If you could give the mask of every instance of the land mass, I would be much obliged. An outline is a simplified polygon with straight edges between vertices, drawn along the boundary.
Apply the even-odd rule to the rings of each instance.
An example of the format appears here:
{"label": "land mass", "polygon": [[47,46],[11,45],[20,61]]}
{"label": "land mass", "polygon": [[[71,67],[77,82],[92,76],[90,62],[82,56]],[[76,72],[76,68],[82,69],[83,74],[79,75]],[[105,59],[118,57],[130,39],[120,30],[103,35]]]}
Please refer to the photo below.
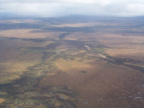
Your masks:
{"label": "land mass", "polygon": [[13,18],[1,19],[0,24],[1,28],[0,29],[0,107],[3,108],[143,108],[144,106],[144,30],[144,20],[136,17],[131,18],[107,17],[92,17],[70,16],[72,17],[50,18]]}

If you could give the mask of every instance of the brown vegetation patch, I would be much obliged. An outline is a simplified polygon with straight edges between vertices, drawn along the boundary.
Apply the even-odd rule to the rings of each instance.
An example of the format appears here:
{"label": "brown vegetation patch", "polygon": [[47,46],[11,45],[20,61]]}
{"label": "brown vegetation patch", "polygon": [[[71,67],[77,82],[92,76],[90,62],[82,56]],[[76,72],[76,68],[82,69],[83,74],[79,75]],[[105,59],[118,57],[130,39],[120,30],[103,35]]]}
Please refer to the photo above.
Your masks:
{"label": "brown vegetation patch", "polygon": [[0,103],[2,103],[7,100],[5,99],[0,98]]}
{"label": "brown vegetation patch", "polygon": [[92,27],[98,25],[96,26],[101,25],[108,25],[104,23],[94,22],[92,23],[77,23],[63,24],[57,25],[53,25],[51,26],[58,27]]}
{"label": "brown vegetation patch", "polygon": [[37,64],[37,62],[24,62],[20,61],[22,62],[14,61],[8,61],[6,62],[0,63],[0,71],[1,69],[0,76],[1,76],[0,79],[0,84],[10,83],[11,82],[17,79],[20,79],[22,74],[29,69],[27,68],[30,67],[31,67]]}
{"label": "brown vegetation patch", "polygon": [[23,23],[34,23],[35,24],[39,22],[39,20],[25,19],[27,20],[1,20],[0,23],[8,24],[12,24]]}
{"label": "brown vegetation patch", "polygon": [[110,55],[115,57],[124,58],[129,58],[135,60],[144,61],[144,48],[142,47],[136,47],[134,48],[119,48],[115,49],[117,48],[112,49],[108,49],[106,52]]}
{"label": "brown vegetation patch", "polygon": [[82,62],[78,60],[81,60],[78,58],[73,61],[65,60],[61,58],[57,60],[56,59],[55,64],[58,68],[59,69],[66,72],[69,70],[74,69],[78,70],[76,71],[83,69],[87,69],[91,68],[91,65],[89,64],[88,63],[86,60]]}
{"label": "brown vegetation patch", "polygon": [[32,41],[34,40],[29,40],[15,39],[2,39],[4,40],[0,40],[0,46],[6,45],[5,46],[5,48],[20,48],[35,47],[44,47],[54,42],[51,41],[37,42]]}
{"label": "brown vegetation patch", "polygon": [[106,54],[107,53],[112,56],[123,58],[131,58],[131,59],[143,61],[144,59],[144,45],[143,47],[144,38],[139,36],[135,37],[137,36],[133,37],[135,36],[119,36],[119,37],[118,39],[116,34],[115,36],[115,40],[113,40],[114,38],[114,36],[108,36],[108,38],[106,38],[106,40],[105,38],[102,40],[100,41],[103,42],[104,39],[105,39],[105,40],[104,43],[106,46],[110,47],[110,48],[106,50]]}
{"label": "brown vegetation patch", "polygon": [[[110,108],[116,106],[118,101],[118,103],[122,105],[120,106],[125,106],[124,108],[128,105],[129,105],[129,100],[119,100],[119,97],[123,97],[136,94],[137,91],[143,92],[142,89],[136,87],[142,81],[144,76],[141,72],[130,69],[123,66],[108,64],[104,61],[100,61],[95,63],[84,65],[82,62],[82,64],[71,61],[69,63],[62,60],[56,64],[60,70],[60,73],[54,75],[48,76],[45,77],[41,82],[40,86],[67,86],[77,91],[78,91],[79,95],[78,98],[79,102],[78,104],[78,108],[88,108],[92,107],[93,108],[99,106],[99,108],[103,108],[105,107]],[[79,71],[86,71],[88,72],[84,74]],[[99,101],[100,98],[104,98],[100,102],[99,104]],[[85,102],[89,102],[86,106]],[[113,104],[113,105],[110,104],[114,103]],[[130,100],[133,101],[135,100]]]}
{"label": "brown vegetation patch", "polygon": [[15,30],[8,30],[0,31],[0,37],[8,37],[23,38],[34,38],[32,39],[37,38],[47,38],[45,37],[54,38],[58,38],[58,35],[61,33],[57,32],[47,32],[49,33],[45,32],[47,33],[43,32],[33,32],[31,31],[36,31],[41,29],[17,29]]}
{"label": "brown vegetation patch", "polygon": [[0,56],[3,58],[0,58],[1,60],[6,61],[12,61],[10,60],[19,61],[31,61],[29,60],[33,61],[37,61],[40,60],[40,59],[42,55],[41,53],[35,53],[35,51],[23,52],[26,50],[21,49],[24,51],[18,50],[3,50],[3,52],[0,52],[1,55]]}

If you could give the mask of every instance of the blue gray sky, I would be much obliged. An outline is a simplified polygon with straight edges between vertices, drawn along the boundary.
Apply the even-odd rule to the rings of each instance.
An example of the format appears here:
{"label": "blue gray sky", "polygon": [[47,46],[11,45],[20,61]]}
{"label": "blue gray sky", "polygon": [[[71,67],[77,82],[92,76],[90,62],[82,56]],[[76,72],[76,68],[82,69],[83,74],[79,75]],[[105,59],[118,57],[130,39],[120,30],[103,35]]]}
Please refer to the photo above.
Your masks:
{"label": "blue gray sky", "polygon": [[71,15],[85,15],[110,16],[125,16],[123,17],[130,16],[139,16],[144,15],[144,0],[0,0],[0,12],[3,13],[10,13],[22,15],[30,15],[48,17],[62,16]]}

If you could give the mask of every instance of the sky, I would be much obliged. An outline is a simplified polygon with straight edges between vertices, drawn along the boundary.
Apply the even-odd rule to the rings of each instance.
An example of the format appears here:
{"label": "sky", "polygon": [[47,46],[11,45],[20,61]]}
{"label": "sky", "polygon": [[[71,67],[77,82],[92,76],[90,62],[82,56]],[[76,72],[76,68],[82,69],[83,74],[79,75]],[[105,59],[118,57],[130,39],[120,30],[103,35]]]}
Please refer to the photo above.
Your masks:
{"label": "sky", "polygon": [[117,16],[124,17],[139,16],[143,16],[144,14],[144,0],[0,0],[0,13],[9,13],[21,15],[33,16],[50,17],[66,16],[71,15],[86,15],[105,16]]}

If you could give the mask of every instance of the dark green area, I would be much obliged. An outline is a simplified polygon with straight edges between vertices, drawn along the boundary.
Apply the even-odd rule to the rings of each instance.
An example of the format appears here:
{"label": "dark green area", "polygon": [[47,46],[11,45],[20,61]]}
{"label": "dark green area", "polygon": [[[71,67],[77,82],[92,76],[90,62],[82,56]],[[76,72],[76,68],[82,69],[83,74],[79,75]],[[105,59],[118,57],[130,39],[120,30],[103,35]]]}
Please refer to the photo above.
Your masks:
{"label": "dark green area", "polygon": [[4,24],[0,23],[0,30],[4,30],[15,29],[37,29],[42,27],[43,26],[39,24],[35,24],[23,23],[18,23],[8,24]]}
{"label": "dark green area", "polygon": [[70,33],[63,33],[59,35],[59,39],[63,39],[68,35],[72,33]]}
{"label": "dark green area", "polygon": [[[126,64],[126,62],[135,64],[134,63],[142,63],[142,61],[134,60],[133,59],[121,59],[121,58],[113,57],[106,54],[105,55],[107,58],[103,58],[103,60],[105,60],[108,61],[109,63],[116,64],[116,65],[123,65],[130,68],[132,68],[136,70],[140,71],[144,73],[144,68],[140,66],[132,65],[132,64],[130,65],[130,64]],[[108,58],[108,59],[107,59]]]}

